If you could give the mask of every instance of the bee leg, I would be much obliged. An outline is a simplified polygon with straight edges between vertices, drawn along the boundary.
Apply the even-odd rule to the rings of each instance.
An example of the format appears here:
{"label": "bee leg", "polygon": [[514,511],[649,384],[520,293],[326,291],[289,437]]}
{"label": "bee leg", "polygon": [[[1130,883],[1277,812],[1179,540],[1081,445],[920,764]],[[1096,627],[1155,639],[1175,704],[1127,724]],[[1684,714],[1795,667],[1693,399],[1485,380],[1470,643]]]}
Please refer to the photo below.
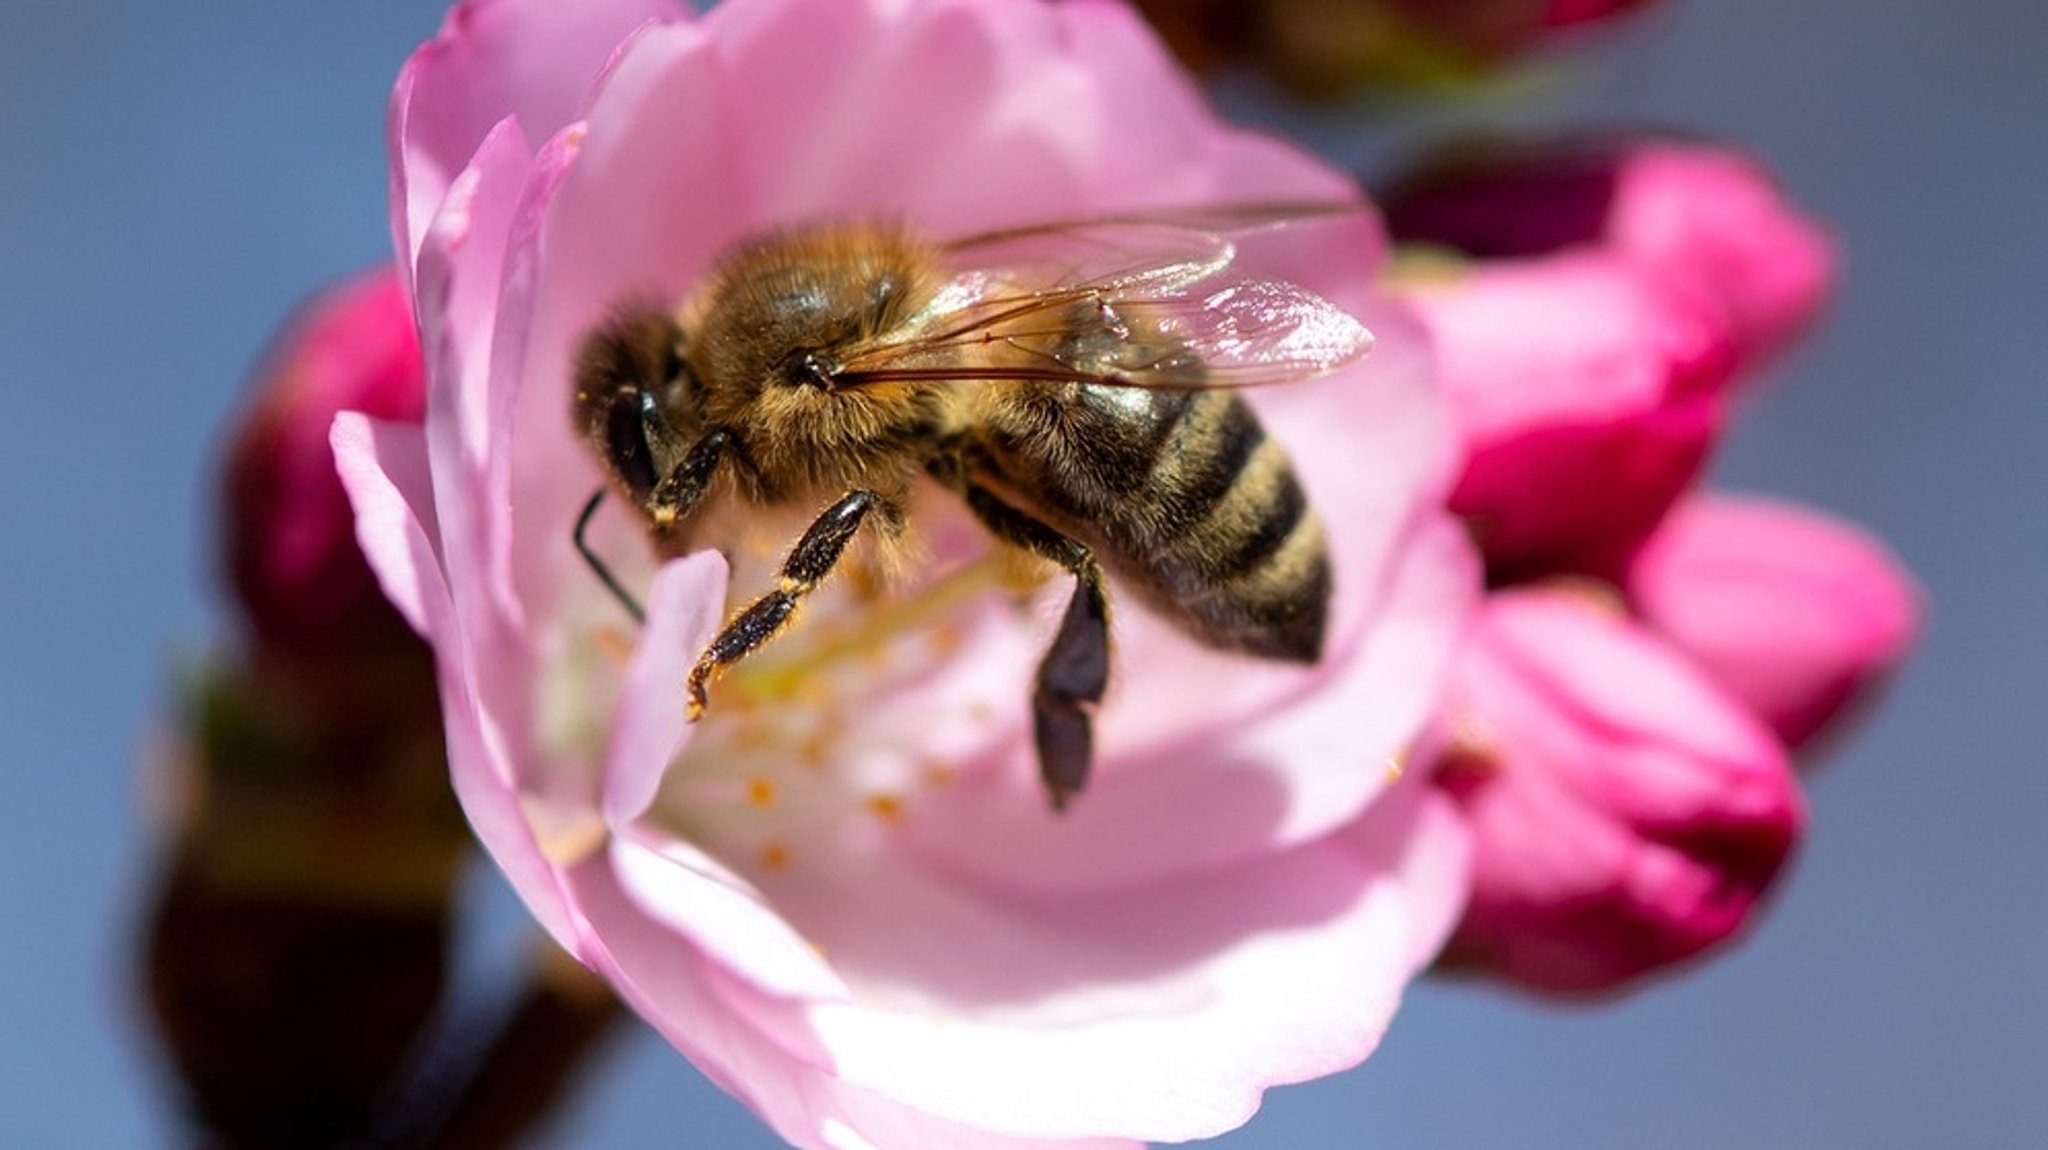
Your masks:
{"label": "bee leg", "polygon": [[1108,607],[1103,575],[1089,548],[1006,503],[984,488],[970,484],[964,493],[971,511],[997,538],[1060,565],[1077,578],[1060,627],[1038,668],[1033,698],[1034,731],[1042,781],[1055,810],[1061,810],[1085,787],[1092,762],[1092,709],[1101,701],[1107,684],[1109,660]]}
{"label": "bee leg", "polygon": [[[621,465],[618,471],[632,494],[649,517],[656,532],[665,535],[686,519],[700,502],[722,458],[733,445],[732,435],[723,429],[715,429],[697,440],[682,452],[666,475],[656,478],[645,464]],[[588,542],[587,531],[606,493],[602,487],[584,505],[573,531],[573,541],[583,560],[635,621],[644,623],[644,610]],[[648,455],[675,456],[679,448],[674,433],[656,407],[643,403],[635,433],[641,435],[648,450],[620,457],[643,461]],[[614,441],[620,436],[614,428]]]}
{"label": "bee leg", "polygon": [[899,504],[871,490],[858,489],[848,492],[816,518],[794,546],[779,571],[779,587],[762,596],[727,624],[700,656],[688,678],[686,711],[692,722],[701,716],[708,704],[707,687],[709,680],[726,666],[744,657],[777,633],[792,616],[802,597],[816,588],[833,569],[869,513],[878,513],[886,529],[900,524],[904,515]]}
{"label": "bee leg", "polygon": [[719,464],[736,443],[730,432],[720,427],[707,433],[693,443],[645,497],[645,507],[656,531],[665,534],[681,524],[694,510],[708,489]]}

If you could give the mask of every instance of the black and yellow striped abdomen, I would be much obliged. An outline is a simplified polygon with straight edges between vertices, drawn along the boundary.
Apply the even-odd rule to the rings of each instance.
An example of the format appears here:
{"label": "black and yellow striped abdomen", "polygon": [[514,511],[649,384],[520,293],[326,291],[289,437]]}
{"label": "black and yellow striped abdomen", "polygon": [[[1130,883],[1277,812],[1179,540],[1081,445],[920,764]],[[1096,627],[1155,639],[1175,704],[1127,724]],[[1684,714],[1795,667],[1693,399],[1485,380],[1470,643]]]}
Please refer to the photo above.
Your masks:
{"label": "black and yellow striped abdomen", "polygon": [[1156,390],[1078,384],[1022,390],[988,405],[981,416],[981,460],[1006,494],[1095,551],[1100,562],[1157,611],[1209,646],[1283,660],[1313,662],[1320,656],[1331,588],[1331,569],[1323,530],[1284,451],[1239,396],[1227,390]]}

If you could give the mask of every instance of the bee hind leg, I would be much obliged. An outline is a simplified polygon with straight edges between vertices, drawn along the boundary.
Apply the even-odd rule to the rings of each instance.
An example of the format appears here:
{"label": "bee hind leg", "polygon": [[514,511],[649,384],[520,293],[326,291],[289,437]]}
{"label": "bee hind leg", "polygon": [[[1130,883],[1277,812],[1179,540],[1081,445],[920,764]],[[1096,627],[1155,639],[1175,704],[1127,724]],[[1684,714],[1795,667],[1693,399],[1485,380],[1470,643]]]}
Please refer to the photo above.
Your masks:
{"label": "bee hind leg", "polygon": [[708,704],[707,683],[720,671],[758,648],[787,624],[801,600],[828,576],[867,517],[875,512],[886,526],[901,524],[903,511],[899,503],[871,490],[858,489],[848,492],[815,519],[789,553],[780,570],[778,587],[760,597],[727,624],[700,656],[688,677],[686,712],[692,722],[701,716]]}
{"label": "bee hind leg", "polygon": [[1060,627],[1039,666],[1033,697],[1034,733],[1042,780],[1054,809],[1061,810],[1085,787],[1093,758],[1092,712],[1106,690],[1109,662],[1108,606],[1103,574],[1088,547],[1009,505],[982,487],[969,485],[965,493],[971,511],[998,539],[1058,564],[1077,578]]}

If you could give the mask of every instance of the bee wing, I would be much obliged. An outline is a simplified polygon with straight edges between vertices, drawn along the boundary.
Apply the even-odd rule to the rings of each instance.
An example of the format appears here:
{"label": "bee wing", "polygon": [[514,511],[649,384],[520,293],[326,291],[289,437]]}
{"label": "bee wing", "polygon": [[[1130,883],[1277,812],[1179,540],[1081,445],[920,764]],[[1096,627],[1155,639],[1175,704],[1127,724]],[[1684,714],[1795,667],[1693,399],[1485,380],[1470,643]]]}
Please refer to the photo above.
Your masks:
{"label": "bee wing", "polygon": [[1166,287],[1193,282],[1221,272],[1236,258],[1235,238],[1283,228],[1309,220],[1354,217],[1364,210],[1360,204],[1337,201],[1271,201],[1187,206],[994,230],[955,239],[943,246],[949,260],[956,268],[1001,271],[1003,280],[1016,287],[1041,290],[1063,287]]}
{"label": "bee wing", "polygon": [[960,271],[896,340],[872,345],[846,358],[837,376],[843,384],[912,379],[1024,379],[1165,388],[1240,386],[1313,378],[1349,363],[1369,350],[1372,337],[1353,317],[1304,288],[1282,281],[1225,278],[1237,252],[1231,234],[1286,224],[1294,219],[1356,211],[1349,205],[1245,205],[1021,228],[969,237],[947,246]]}

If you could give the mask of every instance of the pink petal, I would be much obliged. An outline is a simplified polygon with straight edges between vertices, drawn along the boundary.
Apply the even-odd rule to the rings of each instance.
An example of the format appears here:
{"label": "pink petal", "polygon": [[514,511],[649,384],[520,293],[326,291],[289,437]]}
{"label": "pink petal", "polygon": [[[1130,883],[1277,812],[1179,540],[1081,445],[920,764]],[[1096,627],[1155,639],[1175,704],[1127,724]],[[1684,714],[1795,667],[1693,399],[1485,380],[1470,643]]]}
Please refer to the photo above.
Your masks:
{"label": "pink petal", "polygon": [[619,828],[645,813],[671,760],[687,742],[688,725],[683,710],[683,684],[696,652],[703,650],[722,623],[726,566],[721,555],[709,551],[667,564],[655,576],[646,606],[647,616],[623,679],[606,754],[604,812],[606,824]]}
{"label": "pink petal", "polygon": [[823,950],[857,992],[852,1002],[818,1005],[809,1013],[819,1041],[844,1079],[934,1114],[988,1129],[1070,1138],[1123,1130],[1166,1141],[1213,1135],[1247,1120],[1264,1088],[1353,1066],[1375,1047],[1416,964],[1436,952],[1464,879],[1463,826],[1423,787],[1409,787],[1381,802],[1353,831],[1196,880],[1084,900],[1027,902],[998,898],[910,865],[857,875],[826,868],[776,887],[776,901]]}
{"label": "pink petal", "polygon": [[494,737],[478,696],[472,648],[466,647],[434,544],[436,538],[425,447],[418,427],[380,423],[351,412],[337,415],[332,442],[339,474],[358,510],[358,539],[390,598],[435,647],[451,769],[457,795],[481,842],[543,926],[566,946],[574,948],[578,931],[558,871],[545,855],[531,825],[500,740]]}
{"label": "pink petal", "polygon": [[358,545],[374,567],[384,594],[419,634],[431,638],[430,621],[446,613],[448,593],[434,542],[438,537],[423,432],[417,426],[375,420],[358,412],[340,412],[334,417],[330,438],[337,474],[355,510],[354,528]]}
{"label": "pink petal", "polygon": [[568,876],[578,904],[592,925],[595,965],[633,1006],[712,1080],[754,1108],[779,1135],[805,1150],[922,1150],[1140,1150],[1139,1144],[1120,1138],[1073,1140],[1010,1136],[970,1127],[893,1102],[843,1081],[821,1064],[814,1044],[787,1047],[773,1037],[777,1030],[802,1029],[801,1017],[791,1004],[767,998],[643,914],[609,867],[594,859]]}
{"label": "pink petal", "polygon": [[1721,942],[1745,925],[1795,841],[1802,819],[1801,802],[1783,753],[1771,738],[1649,633],[1573,592],[1533,589],[1496,595],[1480,618],[1448,704],[1455,739],[1443,782],[1462,802],[1476,839],[1473,899],[1447,955],[1535,989],[1568,993],[1609,989]]}
{"label": "pink petal", "polygon": [[422,238],[455,176],[465,168],[489,131],[506,117],[517,121],[529,139],[546,139],[577,117],[594,76],[626,33],[644,22],[682,16],[675,0],[581,0],[571,7],[545,0],[465,0],[450,11],[439,34],[416,50],[401,70],[389,112],[393,218],[399,258],[409,277]]}
{"label": "pink petal", "polygon": [[817,949],[803,937],[744,878],[684,841],[666,835],[633,834],[613,840],[609,857],[619,882],[643,912],[679,937],[695,942],[707,955],[770,995],[826,1000],[849,998],[849,989]]}
{"label": "pink petal", "polygon": [[1730,695],[1752,711],[1794,749],[1807,745],[1887,678],[1912,646],[1919,626],[1920,595],[1896,558],[1877,540],[1837,521],[1785,503],[1705,495],[1680,504],[1635,559],[1626,582],[1629,596],[1646,622],[1687,653]]}
{"label": "pink petal", "polygon": [[[730,195],[713,100],[713,75],[700,31],[689,24],[646,27],[624,47],[593,100],[589,124],[551,146],[556,159],[527,195],[509,245],[500,314],[509,318],[493,369],[501,422],[518,449],[502,458],[510,503],[519,509],[520,525],[507,561],[532,609],[546,615],[562,587],[583,587],[590,576],[566,541],[582,502],[604,482],[596,461],[570,423],[569,398],[575,348],[585,333],[624,299],[675,299],[702,270],[714,250],[693,228],[675,226],[675,203],[692,204],[692,218],[713,227]],[[636,514],[622,507],[600,515],[598,541],[608,558],[623,562],[647,552]],[[648,148],[621,138],[622,130],[665,141],[661,148]]]}

